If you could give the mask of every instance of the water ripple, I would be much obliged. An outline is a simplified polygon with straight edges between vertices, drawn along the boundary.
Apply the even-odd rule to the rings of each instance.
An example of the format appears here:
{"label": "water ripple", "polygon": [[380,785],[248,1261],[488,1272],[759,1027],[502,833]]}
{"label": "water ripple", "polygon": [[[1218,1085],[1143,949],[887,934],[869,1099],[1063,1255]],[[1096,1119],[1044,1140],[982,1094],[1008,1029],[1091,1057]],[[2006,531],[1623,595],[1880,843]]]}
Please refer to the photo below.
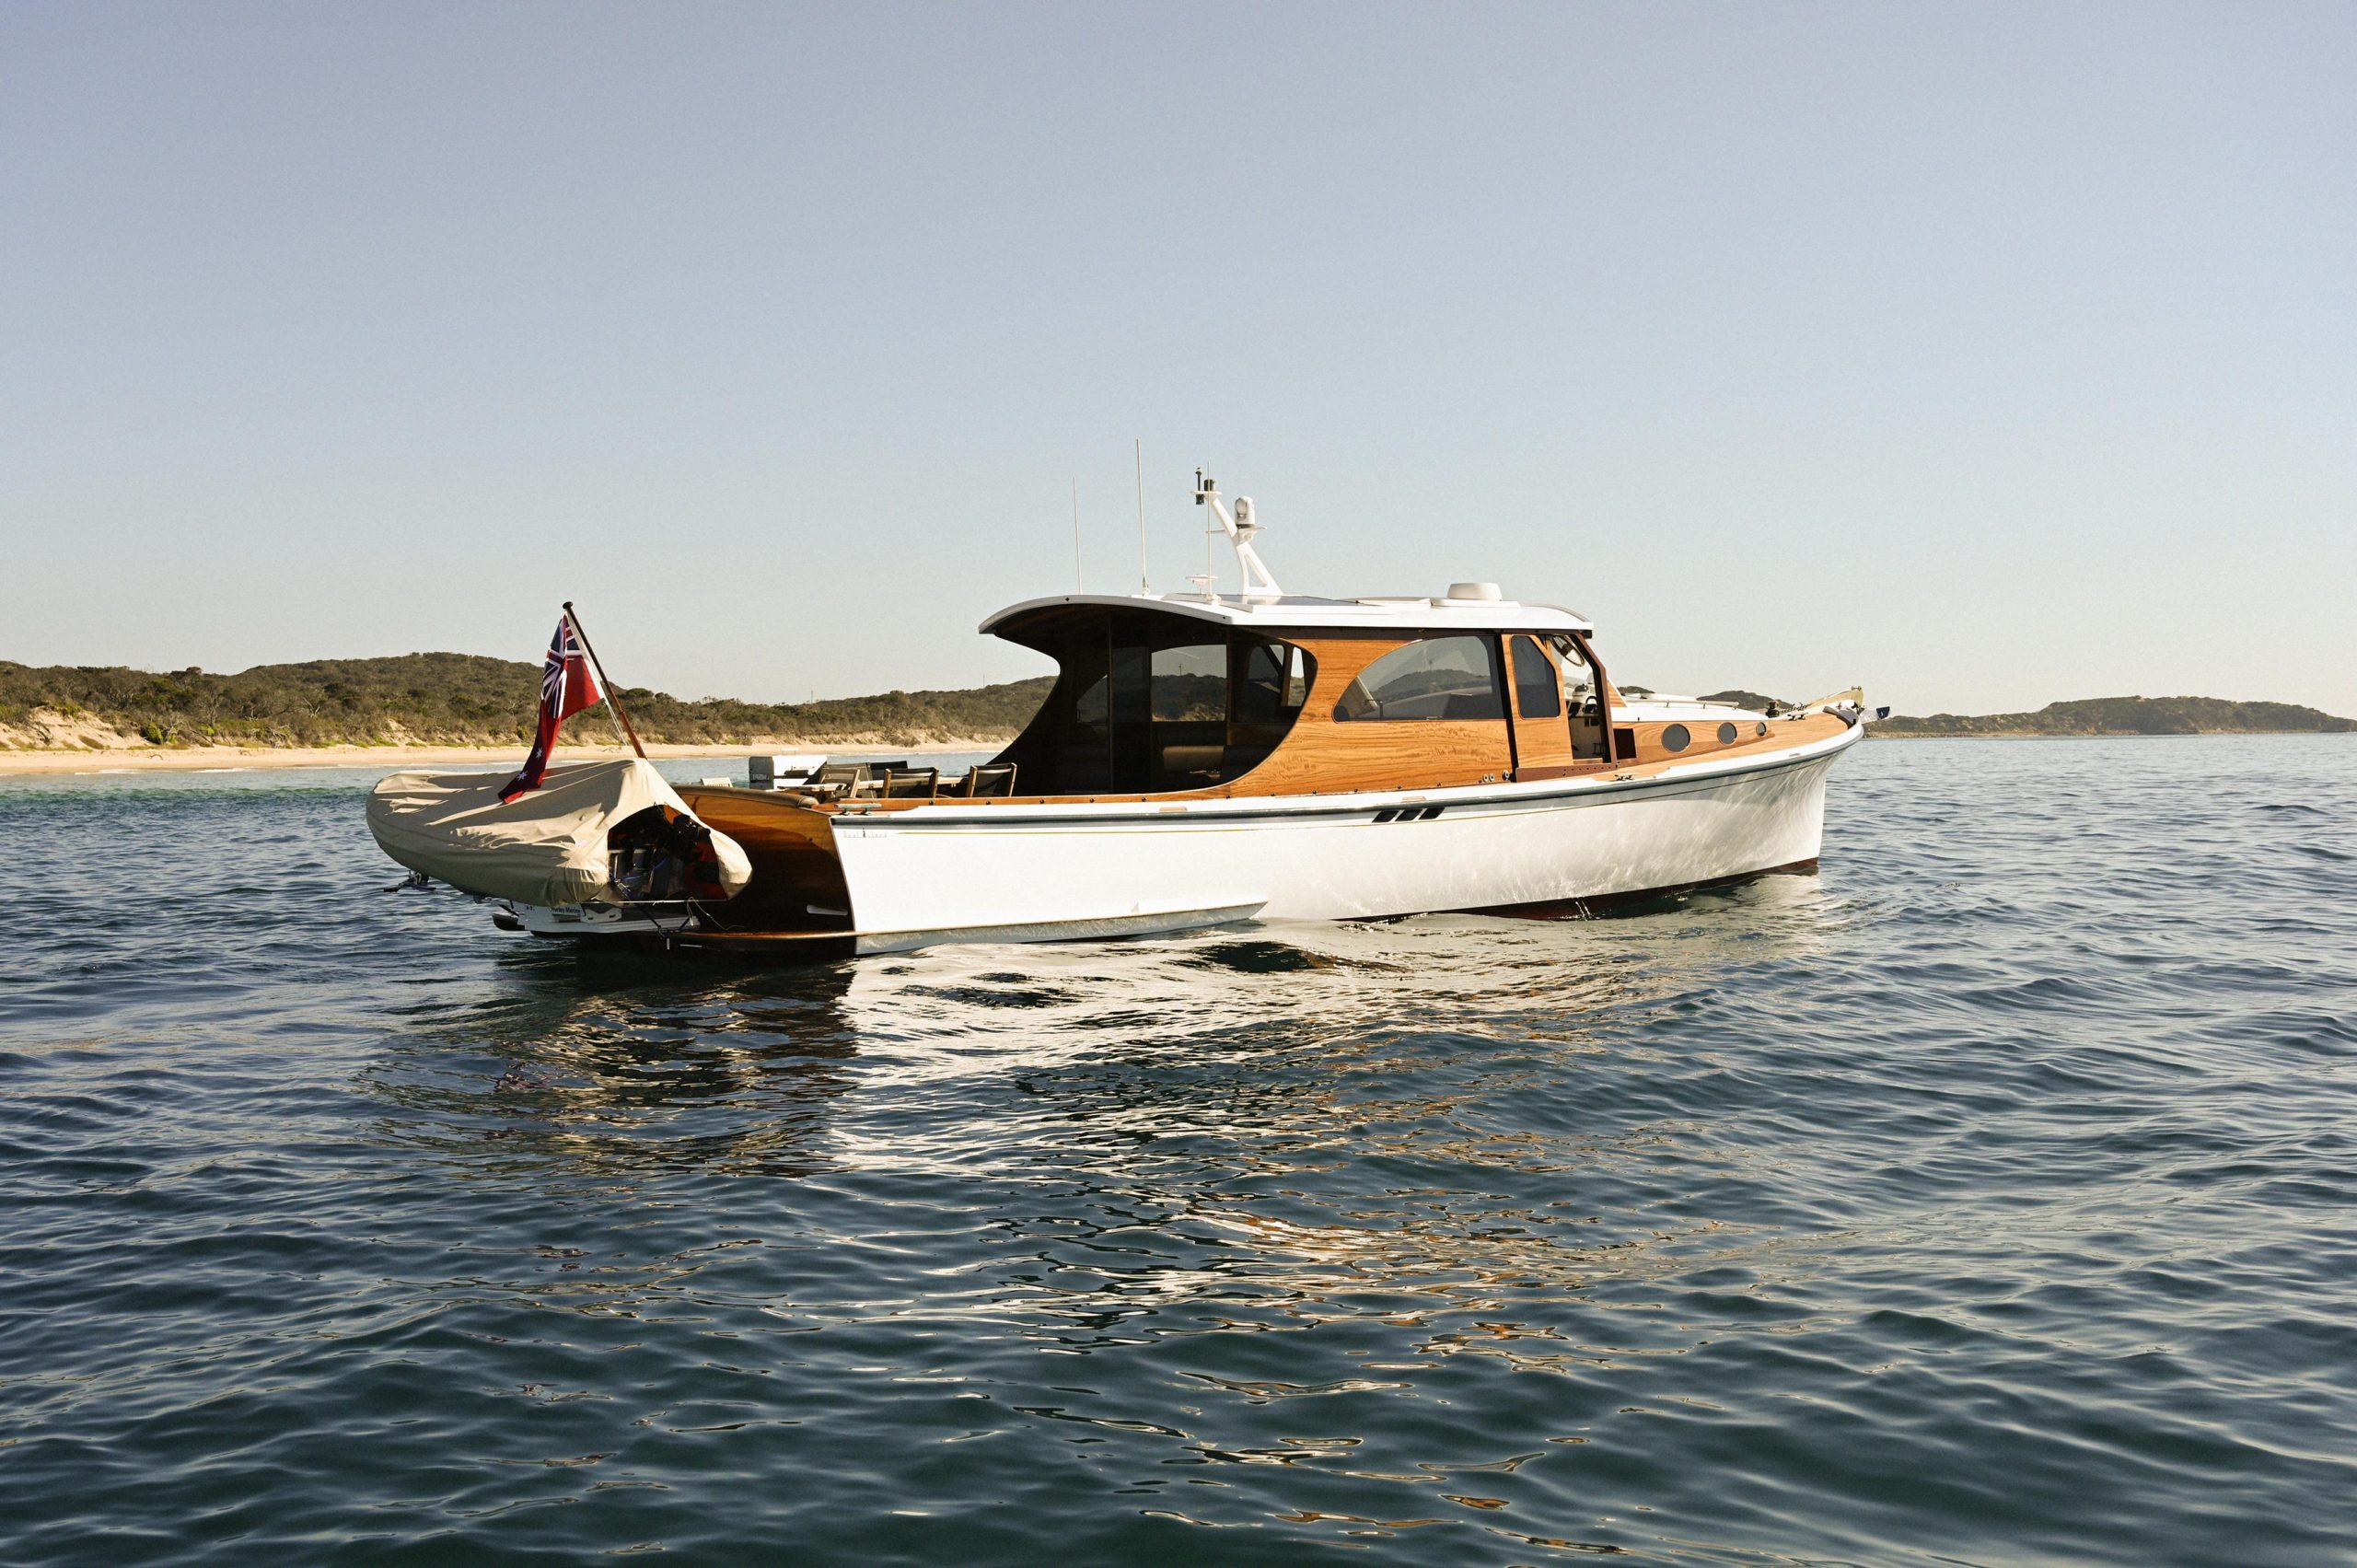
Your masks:
{"label": "water ripple", "polygon": [[2357,771],[2344,738],[1873,744],[1837,780],[1826,868],[1590,922],[1437,917],[1078,947],[955,949],[803,970],[592,960],[494,935],[463,900],[398,892],[358,823],[359,773],[0,783],[0,852],[11,866],[0,1016],[0,1557],[13,1563],[524,1561],[656,1550],[697,1560],[1076,1562],[2311,1562],[2346,1561],[2357,1474],[2357,1231],[2349,1110],[2357,1071]]}

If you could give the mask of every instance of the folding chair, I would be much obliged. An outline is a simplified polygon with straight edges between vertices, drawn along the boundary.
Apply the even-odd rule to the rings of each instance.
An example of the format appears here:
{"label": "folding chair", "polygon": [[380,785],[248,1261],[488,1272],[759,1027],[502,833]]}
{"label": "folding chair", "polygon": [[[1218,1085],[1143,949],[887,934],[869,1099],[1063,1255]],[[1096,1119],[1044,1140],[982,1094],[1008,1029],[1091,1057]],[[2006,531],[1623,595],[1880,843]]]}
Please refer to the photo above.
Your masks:
{"label": "folding chair", "polygon": [[1016,764],[983,764],[973,767],[965,777],[961,793],[968,797],[1006,796],[1013,796]]}
{"label": "folding chair", "polygon": [[847,796],[855,793],[863,773],[861,764],[830,762],[822,765],[812,777],[805,787],[820,796],[835,794]]}

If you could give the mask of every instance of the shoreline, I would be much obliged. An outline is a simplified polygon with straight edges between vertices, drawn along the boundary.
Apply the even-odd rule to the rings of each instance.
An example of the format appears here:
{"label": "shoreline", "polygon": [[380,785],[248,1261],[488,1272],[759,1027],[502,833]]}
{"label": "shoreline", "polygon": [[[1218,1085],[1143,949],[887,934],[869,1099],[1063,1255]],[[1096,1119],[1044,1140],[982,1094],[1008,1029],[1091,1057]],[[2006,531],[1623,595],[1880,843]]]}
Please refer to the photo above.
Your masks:
{"label": "shoreline", "polygon": [[[437,766],[442,765],[521,766],[524,747],[342,745],[326,747],[238,747],[0,749],[0,776],[114,772],[189,772],[278,768]],[[836,744],[755,741],[734,745],[649,743],[645,749],[650,760],[724,759],[735,763],[752,754],[799,752],[852,758],[913,756],[954,752],[995,752],[1007,742],[1003,738],[955,737],[944,740],[896,745],[863,741]],[[1876,733],[1870,727],[1868,738],[1892,740],[1978,739],[2019,740],[2101,739],[2177,739],[2207,737],[2345,733],[2323,731],[2204,731],[2192,734],[2061,734],[2027,731],[1914,733]],[[567,745],[561,749],[556,761],[611,760],[631,755],[627,747]]]}
{"label": "shoreline", "polygon": [[[250,770],[259,768],[433,766],[446,764],[520,767],[527,749],[521,745],[495,747],[366,746],[310,747],[110,748],[89,749],[0,750],[0,775],[97,773],[101,772],[170,772]],[[969,737],[915,745],[749,742],[741,745],[647,744],[650,760],[725,759],[737,763],[753,754],[800,752],[845,757],[895,757],[965,751],[995,752],[1005,741]],[[552,761],[612,760],[632,755],[627,747],[564,745]]]}
{"label": "shoreline", "polygon": [[2177,732],[2134,732],[2131,731],[2070,732],[2018,730],[1988,731],[1883,732],[1870,724],[1868,738],[1898,741],[1948,739],[2050,740],[2136,739],[2177,739],[2215,738],[2242,738],[2273,736],[2332,735],[2356,733],[2343,730],[2206,730]]}

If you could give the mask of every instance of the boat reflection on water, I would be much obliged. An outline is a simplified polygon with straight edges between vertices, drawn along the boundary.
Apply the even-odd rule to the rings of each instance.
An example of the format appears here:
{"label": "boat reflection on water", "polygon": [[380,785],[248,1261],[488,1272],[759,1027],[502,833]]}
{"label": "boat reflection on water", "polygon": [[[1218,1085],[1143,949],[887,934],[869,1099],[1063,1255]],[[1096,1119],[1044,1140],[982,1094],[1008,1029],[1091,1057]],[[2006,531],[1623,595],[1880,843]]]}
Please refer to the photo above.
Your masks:
{"label": "boat reflection on water", "polygon": [[[1712,1258],[1736,1262],[1752,1244],[1740,1225],[1655,1212],[1659,1167],[1724,1158],[1678,1096],[1644,1027],[1664,1009],[1699,1006],[1756,965],[1806,960],[1841,913],[1813,877],[1782,877],[1588,922],[1424,915],[1387,923],[1272,924],[1119,943],[946,947],[816,968],[738,971],[535,950],[505,962],[501,993],[459,1011],[419,1018],[376,1074],[391,1137],[426,1145],[461,1176],[706,1212],[753,1241],[802,1255],[770,1310],[827,1322],[878,1312],[996,1326],[1069,1349],[1203,1329],[1363,1318],[1416,1333],[1419,1353],[1477,1350],[1519,1361],[1596,1354],[1543,1321],[1545,1303]],[[607,1281],[594,1295],[601,1310],[679,1282],[671,1271]]]}
{"label": "boat reflection on water", "polygon": [[[1433,1326],[1422,1348],[1476,1350],[1518,1361],[1585,1354],[1550,1328],[1515,1322],[1546,1299],[1696,1266],[1697,1253],[1738,1265],[1754,1244],[1740,1225],[1652,1214],[1652,1172],[1665,1164],[1719,1161],[1705,1126],[1647,1101],[1662,1085],[1620,1083],[1629,1066],[1659,1058],[1644,1027],[1661,1009],[1695,1006],[1758,964],[1805,961],[1838,914],[1813,876],[1678,897],[1617,919],[1550,922],[1433,915],[1381,923],[1267,925],[1237,933],[1127,944],[1023,948],[1019,969],[988,949],[949,947],[859,966],[839,1006],[858,1045],[862,1089],[946,1108],[991,1082],[1014,1086],[1023,1102],[977,1121],[929,1117],[919,1138],[901,1121],[847,1117],[832,1127],[830,1148],[846,1166],[984,1180],[1047,1201],[1000,1216],[1028,1262],[1023,1293],[1049,1336],[1072,1348],[1146,1333],[1146,1320],[1182,1305],[1237,1327],[1263,1307],[1295,1324],[1375,1314],[1394,1327]],[[1561,1083],[1573,1074],[1593,1084],[1589,1117],[1560,1121]],[[1003,1318],[1011,1299],[985,1294],[967,1305]]]}
{"label": "boat reflection on water", "polygon": [[1506,1032],[1519,1043],[1546,1040],[1592,1046],[1617,1009],[1717,982],[1751,962],[1793,959],[1817,948],[1832,911],[1815,875],[1775,875],[1730,888],[1670,895],[1594,920],[1432,914],[1364,923],[1259,923],[1174,937],[894,955],[851,963],[839,1007],[871,1083],[914,1082],[995,1068],[1023,1070],[1088,1062],[1144,1062],[1176,1049],[1243,1063],[1266,1051],[1319,1055],[1342,1073],[1364,1048],[1436,1031]]}
{"label": "boat reflection on water", "polygon": [[856,1044],[837,1006],[852,978],[846,966],[721,973],[619,950],[586,959],[569,950],[536,947],[501,955],[497,993],[457,1007],[418,1009],[408,1016],[369,1085],[388,1103],[387,1136],[429,1146],[462,1172],[509,1179],[544,1169],[558,1177],[657,1178],[689,1174],[800,1176],[830,1163],[811,1147],[830,1100],[854,1087]]}

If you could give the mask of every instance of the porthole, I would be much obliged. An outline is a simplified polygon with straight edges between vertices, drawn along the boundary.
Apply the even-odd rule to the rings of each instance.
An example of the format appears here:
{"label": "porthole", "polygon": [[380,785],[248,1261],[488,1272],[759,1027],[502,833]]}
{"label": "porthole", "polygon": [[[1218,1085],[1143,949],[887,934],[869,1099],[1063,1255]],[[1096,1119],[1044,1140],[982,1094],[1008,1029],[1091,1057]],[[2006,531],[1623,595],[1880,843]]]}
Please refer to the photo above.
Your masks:
{"label": "porthole", "polygon": [[1764,721],[1758,721],[1756,725],[1756,736],[1764,737],[1769,733],[1769,725]]}
{"label": "porthole", "polygon": [[1731,745],[1736,740],[1738,733],[1736,727],[1731,721],[1718,726],[1717,739],[1721,745]]}
{"label": "porthole", "polygon": [[1665,749],[1673,753],[1681,752],[1690,745],[1690,733],[1683,724],[1672,724],[1662,732],[1661,740]]}

